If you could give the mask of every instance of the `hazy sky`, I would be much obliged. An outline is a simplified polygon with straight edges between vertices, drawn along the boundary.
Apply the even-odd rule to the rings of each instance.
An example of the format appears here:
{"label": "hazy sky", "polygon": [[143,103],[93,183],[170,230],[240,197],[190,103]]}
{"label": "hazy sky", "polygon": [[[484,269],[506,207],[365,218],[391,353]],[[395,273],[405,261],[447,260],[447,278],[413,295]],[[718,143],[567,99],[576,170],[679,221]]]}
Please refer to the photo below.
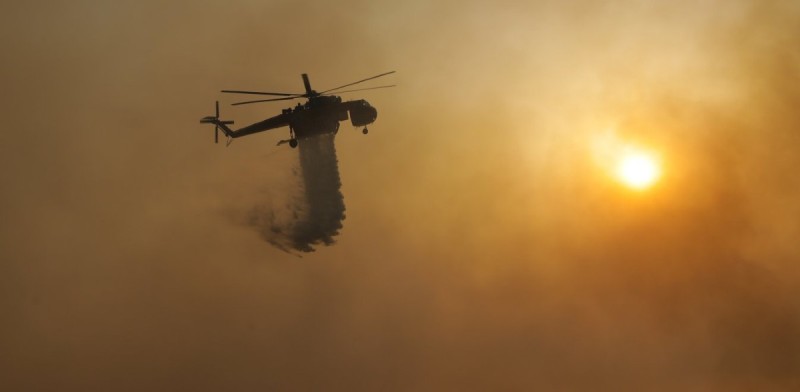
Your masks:
{"label": "hazy sky", "polygon": [[[0,378],[8,390],[306,390],[787,391],[800,389],[800,89],[800,4],[796,1],[437,1],[113,1],[12,2],[0,13],[4,138],[0,153]],[[280,103],[232,107],[219,89],[302,91],[301,73],[308,73],[315,89],[325,89],[390,70],[398,72],[380,81],[399,87],[345,95],[368,100],[380,113],[368,136],[344,122],[335,140],[347,216],[336,244],[300,258],[271,246],[242,221],[255,205],[280,207],[296,191],[297,151],[274,145],[289,133],[284,129],[238,139],[229,147],[213,144],[213,129],[198,123],[221,98],[223,115],[243,125],[271,116],[289,105]],[[661,159],[663,175],[654,188],[635,192],[615,181],[612,161],[629,144],[649,150]]]}

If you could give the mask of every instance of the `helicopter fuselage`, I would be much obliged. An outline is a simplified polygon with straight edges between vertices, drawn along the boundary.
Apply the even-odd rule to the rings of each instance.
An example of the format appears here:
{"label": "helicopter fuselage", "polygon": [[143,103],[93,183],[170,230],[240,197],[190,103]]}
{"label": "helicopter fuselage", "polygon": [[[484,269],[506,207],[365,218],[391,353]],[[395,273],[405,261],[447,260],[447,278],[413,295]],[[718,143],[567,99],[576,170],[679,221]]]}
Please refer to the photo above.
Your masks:
{"label": "helicopter fuselage", "polygon": [[[305,89],[305,93],[299,94],[233,90],[222,90],[223,93],[252,94],[259,95],[278,96],[282,98],[265,99],[233,103],[235,105],[306,98],[306,103],[298,103],[295,107],[284,109],[280,114],[242,128],[235,130],[228,127],[233,121],[219,120],[219,101],[216,102],[216,111],[214,116],[207,116],[201,119],[201,123],[215,124],[215,143],[218,139],[218,134],[220,130],[229,138],[236,138],[281,127],[289,127],[290,133],[290,139],[280,141],[279,145],[285,142],[289,143],[291,147],[297,147],[297,139],[337,132],[341,121],[350,120],[354,127],[364,127],[362,131],[365,135],[369,132],[366,127],[377,119],[377,110],[365,100],[342,101],[341,97],[329,93],[334,91],[393,73],[394,70],[318,93],[312,89],[307,74],[302,74]],[[393,85],[343,91],[339,93],[391,87],[395,85]]]}
{"label": "helicopter fuselage", "polygon": [[337,132],[341,121],[350,120],[352,125],[357,127],[366,126],[374,122],[377,117],[377,110],[365,100],[343,101],[337,96],[320,96],[311,98],[304,104],[299,104],[293,108],[284,109],[282,115],[287,115],[288,125],[296,138],[302,138],[320,134]]}

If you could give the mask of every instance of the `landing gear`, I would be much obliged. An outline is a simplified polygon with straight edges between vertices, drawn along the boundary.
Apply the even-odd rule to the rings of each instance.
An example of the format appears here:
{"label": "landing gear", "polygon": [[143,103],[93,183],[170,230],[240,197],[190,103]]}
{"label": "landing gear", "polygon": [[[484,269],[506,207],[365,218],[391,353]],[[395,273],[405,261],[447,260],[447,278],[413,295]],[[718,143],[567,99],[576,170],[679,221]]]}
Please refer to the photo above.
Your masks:
{"label": "landing gear", "polygon": [[365,126],[365,128],[363,128],[362,132],[364,135],[368,134],[368,130]]}
{"label": "landing gear", "polygon": [[298,144],[298,142],[295,135],[293,127],[290,126],[290,137],[289,144],[291,148],[296,148]]}

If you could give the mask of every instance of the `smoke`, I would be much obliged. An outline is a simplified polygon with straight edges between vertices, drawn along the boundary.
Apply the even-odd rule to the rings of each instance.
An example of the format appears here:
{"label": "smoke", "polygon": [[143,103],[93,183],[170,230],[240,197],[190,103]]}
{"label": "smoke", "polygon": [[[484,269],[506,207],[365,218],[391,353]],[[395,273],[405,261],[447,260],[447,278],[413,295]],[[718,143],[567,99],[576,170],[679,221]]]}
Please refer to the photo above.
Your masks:
{"label": "smoke", "polygon": [[[6,390],[323,390],[800,391],[800,136],[800,2],[786,1],[494,2],[318,2],[311,8],[299,2],[196,2],[165,7],[164,2],[74,2],[61,6],[18,1],[6,13],[5,106],[8,129],[17,130],[3,147],[0,238],[1,376]],[[208,142],[211,130],[196,123],[221,87],[294,90],[299,72],[308,72],[321,87],[384,69],[398,69],[399,88],[363,94],[382,114],[369,137],[336,136],[336,163],[332,137],[301,141],[300,149],[274,148],[276,134],[265,133],[242,139],[226,150]],[[592,141],[605,134],[655,150],[663,157],[663,180],[648,192],[634,194],[619,186],[596,161]],[[231,115],[239,125],[272,116],[277,108],[249,106]],[[335,236],[344,217],[336,166],[347,174],[347,241]],[[291,253],[324,246],[327,238],[340,240],[309,262],[297,262]],[[216,211],[235,208],[236,224]]]}
{"label": "smoke", "polygon": [[257,228],[265,240],[282,250],[287,251],[313,252],[316,245],[331,245],[335,243],[334,237],[338,234],[345,216],[345,208],[343,196],[340,190],[341,184],[334,141],[336,134],[324,134],[299,140],[299,171],[294,170],[295,185],[289,188],[283,198],[262,203],[254,207],[248,217],[247,223]]}

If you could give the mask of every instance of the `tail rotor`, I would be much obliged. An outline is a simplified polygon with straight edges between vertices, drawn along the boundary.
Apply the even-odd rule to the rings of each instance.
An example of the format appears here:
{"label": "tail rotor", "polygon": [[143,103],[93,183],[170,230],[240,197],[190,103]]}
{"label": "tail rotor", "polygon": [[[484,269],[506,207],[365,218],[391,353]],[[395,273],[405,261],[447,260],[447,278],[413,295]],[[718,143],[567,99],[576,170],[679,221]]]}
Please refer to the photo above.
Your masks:
{"label": "tail rotor", "polygon": [[220,125],[224,125],[233,124],[234,121],[219,121],[220,112],[219,107],[219,103],[217,100],[215,103],[215,116],[209,116],[205,117],[199,122],[204,123],[214,123],[215,127],[214,137],[215,143],[218,143],[218,138],[220,127]]}

